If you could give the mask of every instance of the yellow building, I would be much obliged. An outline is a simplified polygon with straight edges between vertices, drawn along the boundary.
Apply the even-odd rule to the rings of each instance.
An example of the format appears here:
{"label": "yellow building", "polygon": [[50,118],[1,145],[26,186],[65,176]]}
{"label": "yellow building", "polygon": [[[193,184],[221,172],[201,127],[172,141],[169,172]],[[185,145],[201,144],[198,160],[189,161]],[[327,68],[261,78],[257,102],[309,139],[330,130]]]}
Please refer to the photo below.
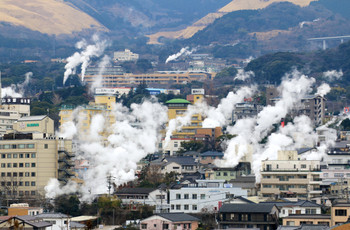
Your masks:
{"label": "yellow building", "polygon": [[113,105],[116,101],[116,95],[95,95],[95,102],[90,102],[89,105],[85,105],[77,107],[74,106],[64,105],[61,107],[59,117],[60,115],[60,128],[66,122],[73,121],[75,117],[79,119],[77,124],[78,128],[78,132],[81,134],[88,134],[90,129],[91,121],[94,116],[98,114],[102,114],[106,120],[106,128],[115,123],[115,117],[113,113],[112,114]]}
{"label": "yellow building", "polygon": [[47,185],[50,178],[56,178],[63,182],[67,182],[68,178],[74,175],[70,169],[72,165],[70,160],[73,156],[71,152],[72,150],[72,141],[54,137],[53,134],[53,121],[45,115],[21,118],[15,125],[12,133],[5,134],[2,140],[0,140],[0,188],[3,195],[9,200],[14,200],[24,198],[36,197],[38,195],[45,195],[44,187]]}

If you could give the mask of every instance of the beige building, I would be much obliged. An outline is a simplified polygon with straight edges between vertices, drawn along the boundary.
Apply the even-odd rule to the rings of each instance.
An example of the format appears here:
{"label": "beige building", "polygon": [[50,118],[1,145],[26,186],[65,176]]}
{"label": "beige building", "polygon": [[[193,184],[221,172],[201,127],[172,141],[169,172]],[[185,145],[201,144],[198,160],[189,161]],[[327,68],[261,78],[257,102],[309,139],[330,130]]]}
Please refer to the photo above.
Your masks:
{"label": "beige building", "polygon": [[261,177],[261,196],[269,198],[286,197],[309,198],[319,197],[323,191],[320,188],[321,181],[320,177],[321,173],[319,161],[305,160],[300,160],[297,151],[278,151],[278,160],[267,160],[262,162]]}
{"label": "beige building", "polygon": [[[128,73],[117,75],[102,75],[102,79],[101,84],[102,87],[117,87],[134,86],[139,84],[144,83],[149,87],[174,84],[185,84],[194,81],[199,81],[212,80],[216,74],[212,73],[191,72],[156,72],[158,73],[146,74],[136,74]],[[91,75],[85,74],[84,81],[89,85],[93,84],[99,75]]]}
{"label": "beige building", "polygon": [[4,135],[8,130],[12,130],[14,122],[16,122],[19,118],[27,116],[30,116],[30,104],[31,100],[28,98],[3,98],[1,99],[0,112],[0,136]]}
{"label": "beige building", "polygon": [[14,129],[12,133],[5,134],[2,140],[0,140],[0,155],[1,159],[0,168],[0,190],[7,200],[12,200],[22,198],[28,198],[40,195],[44,195],[44,188],[47,184],[50,178],[56,178],[63,182],[67,182],[67,179],[74,174],[69,170],[72,165],[70,160],[73,156],[71,153],[72,145],[72,141],[54,137],[53,134],[53,121],[46,116],[30,116],[20,120],[14,125]]}
{"label": "beige building", "polygon": [[337,204],[333,204],[331,208],[332,223],[331,227],[332,226],[339,224],[348,222],[348,220],[350,216],[350,203],[335,203]]}
{"label": "beige building", "polygon": [[139,54],[134,53],[129,50],[130,49],[126,49],[123,51],[114,52],[114,61],[124,62],[127,61],[137,61],[139,58]]}

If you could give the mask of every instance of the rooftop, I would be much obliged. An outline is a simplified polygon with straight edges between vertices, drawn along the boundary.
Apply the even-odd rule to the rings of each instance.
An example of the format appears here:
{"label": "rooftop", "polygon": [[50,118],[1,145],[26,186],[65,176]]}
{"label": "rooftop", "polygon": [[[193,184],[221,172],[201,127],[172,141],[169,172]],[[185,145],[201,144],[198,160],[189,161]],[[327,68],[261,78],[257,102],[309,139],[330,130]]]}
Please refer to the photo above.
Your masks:
{"label": "rooftop", "polygon": [[36,116],[28,116],[22,117],[18,119],[19,122],[24,121],[38,121],[42,120],[48,116],[46,115],[40,115]]}
{"label": "rooftop", "polygon": [[199,221],[199,219],[193,216],[183,213],[158,213],[160,214],[155,214],[169,220],[173,222],[190,221]]}
{"label": "rooftop", "polygon": [[184,99],[180,99],[180,98],[178,99],[172,99],[166,102],[166,104],[190,104],[192,103]]}
{"label": "rooftop", "polygon": [[153,191],[157,189],[155,188],[124,188],[120,190],[115,192],[115,194],[119,195],[128,194],[148,194]]}
{"label": "rooftop", "polygon": [[220,212],[233,213],[270,213],[272,209],[275,205],[273,204],[225,204],[220,208]]}

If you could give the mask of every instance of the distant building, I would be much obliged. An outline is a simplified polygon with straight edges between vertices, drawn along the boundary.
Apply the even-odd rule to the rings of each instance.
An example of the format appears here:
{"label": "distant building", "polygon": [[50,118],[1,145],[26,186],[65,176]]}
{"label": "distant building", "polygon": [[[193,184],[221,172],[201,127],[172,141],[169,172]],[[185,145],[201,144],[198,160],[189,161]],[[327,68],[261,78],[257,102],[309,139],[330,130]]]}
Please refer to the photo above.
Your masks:
{"label": "distant building", "polygon": [[123,51],[114,52],[114,61],[124,62],[127,61],[137,61],[139,58],[139,54],[134,53],[129,50],[130,49],[126,49]]}
{"label": "distant building", "polygon": [[11,204],[9,208],[8,209],[8,215],[11,216],[18,216],[27,215],[34,216],[43,213],[43,208],[39,207],[31,207],[26,203],[20,203],[16,204]]}
{"label": "distant building", "polygon": [[[288,226],[293,226],[312,225],[316,225],[316,227],[315,229],[322,229],[323,226],[331,226],[331,217],[330,215],[320,214],[292,214],[283,218],[283,225]],[[317,224],[318,225],[320,226],[317,227]]]}
{"label": "distant building", "polygon": [[[315,126],[318,126],[323,124],[324,123],[325,115],[325,104],[326,100],[324,97],[316,95],[306,95],[305,97],[301,99],[301,105],[298,107],[293,109],[293,111],[289,114],[293,117],[299,116],[301,115],[305,115],[309,117]],[[275,105],[276,102],[280,100],[280,96],[279,93],[275,87],[271,86],[270,86],[266,88],[266,101],[267,105]]]}
{"label": "distant building", "polygon": [[245,102],[243,103],[237,103],[232,114],[232,121],[236,121],[240,119],[253,117],[257,116],[257,115],[263,108],[262,106],[254,103]]}

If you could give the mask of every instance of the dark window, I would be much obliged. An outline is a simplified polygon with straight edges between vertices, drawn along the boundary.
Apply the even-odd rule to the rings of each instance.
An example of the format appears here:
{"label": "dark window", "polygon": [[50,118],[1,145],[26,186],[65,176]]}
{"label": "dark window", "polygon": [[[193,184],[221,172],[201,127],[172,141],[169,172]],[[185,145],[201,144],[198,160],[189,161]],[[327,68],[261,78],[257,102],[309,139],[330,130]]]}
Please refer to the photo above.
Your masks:
{"label": "dark window", "polygon": [[335,210],[335,216],[347,216],[347,210],[345,209],[339,209]]}

